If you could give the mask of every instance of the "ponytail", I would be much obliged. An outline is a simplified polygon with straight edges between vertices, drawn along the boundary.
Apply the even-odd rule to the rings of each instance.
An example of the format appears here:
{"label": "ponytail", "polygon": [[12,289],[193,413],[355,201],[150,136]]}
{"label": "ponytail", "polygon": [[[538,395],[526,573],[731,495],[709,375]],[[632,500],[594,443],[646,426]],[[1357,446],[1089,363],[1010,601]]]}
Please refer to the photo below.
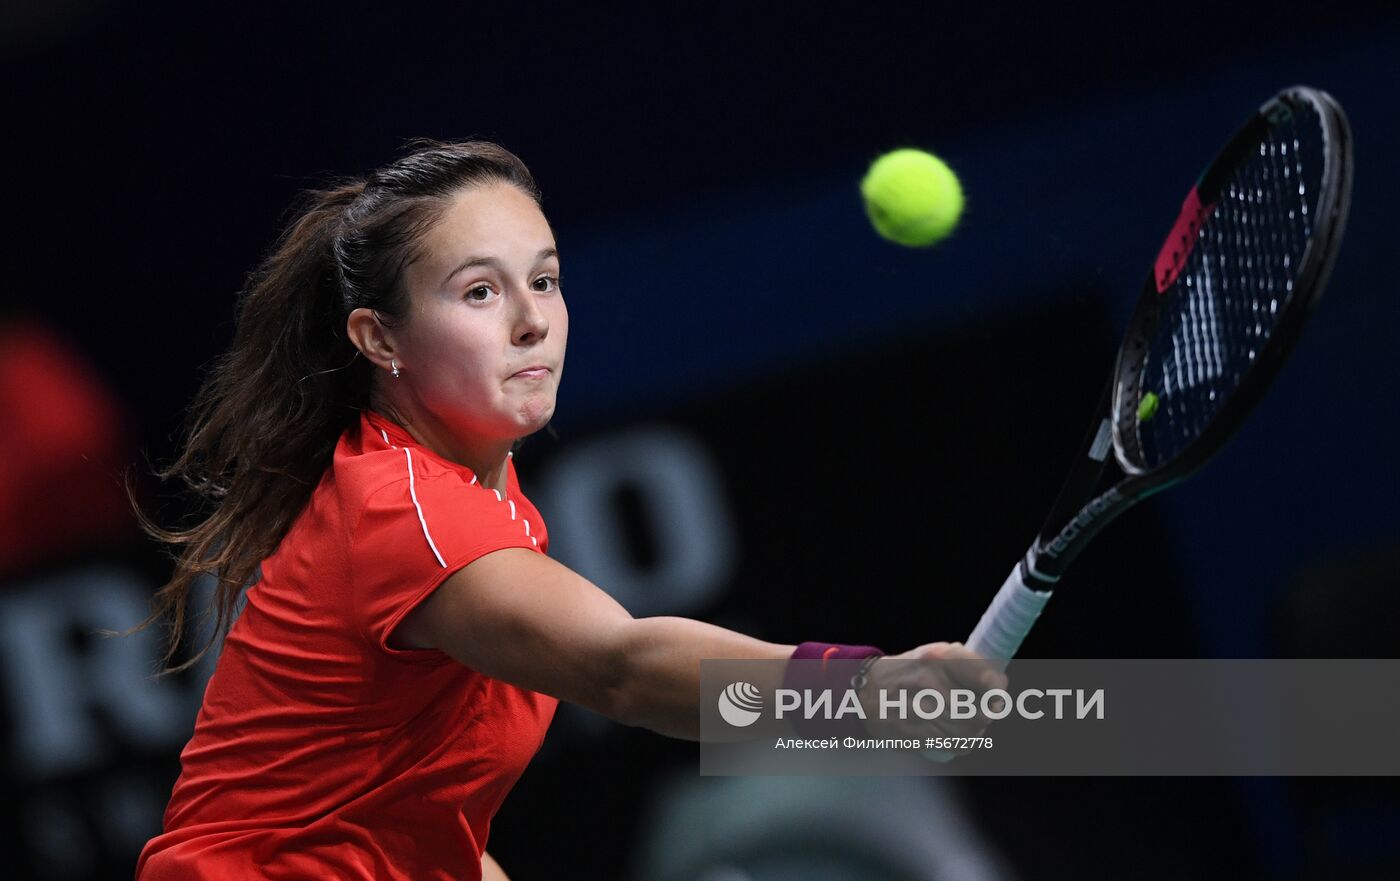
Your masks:
{"label": "ponytail", "polygon": [[[175,574],[155,595],[151,614],[141,626],[168,618],[171,629],[164,665],[168,673],[186,669],[207,651],[213,640],[181,665],[170,666],[183,641],[192,585],[201,574],[216,579],[212,610],[216,639],[231,625],[243,586],[252,580],[259,562],[275,549],[330,462],[336,442],[364,402],[369,383],[350,377],[356,364],[366,365],[346,336],[332,249],[343,212],[364,189],[360,182],[312,194],[307,208],[286,230],[239,295],[237,328],[232,348],[214,364],[191,406],[187,442],[176,461],[156,475],[163,480],[178,478],[214,512],[190,529],[164,530],[134,504],[140,525],[148,535],[178,550]],[[287,432],[292,424],[309,430]]]}

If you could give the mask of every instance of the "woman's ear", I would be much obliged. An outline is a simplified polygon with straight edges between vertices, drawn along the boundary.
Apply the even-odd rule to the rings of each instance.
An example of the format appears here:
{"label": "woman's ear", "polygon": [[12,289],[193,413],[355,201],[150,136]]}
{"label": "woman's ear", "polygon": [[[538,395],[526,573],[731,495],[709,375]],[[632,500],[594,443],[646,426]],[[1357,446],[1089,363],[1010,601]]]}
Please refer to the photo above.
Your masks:
{"label": "woman's ear", "polygon": [[394,342],[391,329],[387,327],[374,310],[361,307],[352,311],[348,317],[346,329],[348,338],[365,357],[377,366],[386,370],[391,370],[391,362],[399,358]]}

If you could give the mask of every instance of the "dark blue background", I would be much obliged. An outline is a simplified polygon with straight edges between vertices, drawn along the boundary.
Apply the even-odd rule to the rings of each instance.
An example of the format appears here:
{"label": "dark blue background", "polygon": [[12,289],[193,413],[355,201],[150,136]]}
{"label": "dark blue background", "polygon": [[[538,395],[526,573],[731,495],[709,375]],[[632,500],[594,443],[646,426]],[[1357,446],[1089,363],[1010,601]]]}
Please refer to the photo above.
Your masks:
{"label": "dark blue background", "polygon": [[[961,366],[931,380],[977,393],[990,371],[1012,379],[986,386],[1029,414],[1014,443],[1045,450],[1043,487],[999,489],[1008,557],[939,563],[947,578],[967,578],[974,608],[1027,541],[1099,389],[1080,375],[1105,358],[1190,181],[1243,117],[1277,89],[1302,81],[1331,91],[1348,110],[1355,136],[1356,180],[1352,220],[1330,288],[1290,363],[1246,430],[1200,477],[1150,504],[1125,550],[1126,568],[1085,574],[1083,590],[1132,592],[1135,570],[1168,580],[1186,611],[1181,639],[1207,656],[1268,656],[1289,651],[1274,610],[1303,574],[1395,547],[1399,534],[1394,351],[1400,319],[1390,210],[1400,192],[1400,126],[1392,97],[1400,66],[1400,15],[1362,3],[1187,4],[1149,11],[1102,3],[1015,9],[950,6],[753,9],[515,5],[482,10],[437,2],[404,9],[320,3],[211,9],[181,5],[66,2],[9,16],[2,74],[8,84],[6,308],[47,320],[89,356],[133,414],[146,453],[167,460],[201,370],[231,338],[233,292],[277,231],[296,189],[383,164],[408,137],[489,137],[517,151],[535,171],[559,237],[572,321],[569,368],[556,425],[564,441],[651,419],[718,419],[756,383],[807,375],[926,340],[958,348]],[[855,184],[875,154],[905,144],[936,150],[961,174],[969,204],[952,240],[926,252],[897,249],[870,232]],[[1300,878],[1308,798],[1278,781],[1245,781],[1228,790],[1242,834],[1238,871],[1262,878]],[[1395,828],[1395,800],[1372,793],[1338,797],[1359,819],[1332,827],[1338,853]],[[755,443],[793,462],[828,448],[804,442],[797,409],[763,425]],[[1004,345],[1059,308],[1099,322],[1093,334],[1064,333],[1044,346]],[[908,432],[966,434],[967,413],[911,411]],[[1357,656],[1393,655],[1391,629],[1360,623]],[[1011,467],[991,444],[958,465],[991,481]],[[1155,610],[1144,596],[1120,619],[1089,619],[1096,627],[1132,629]],[[929,549],[939,562],[954,557],[961,538],[946,534]],[[1069,655],[1085,642],[1066,631],[1042,649]],[[802,404],[841,409],[859,385]],[[1193,800],[1185,785],[1170,790],[1177,807]]]}

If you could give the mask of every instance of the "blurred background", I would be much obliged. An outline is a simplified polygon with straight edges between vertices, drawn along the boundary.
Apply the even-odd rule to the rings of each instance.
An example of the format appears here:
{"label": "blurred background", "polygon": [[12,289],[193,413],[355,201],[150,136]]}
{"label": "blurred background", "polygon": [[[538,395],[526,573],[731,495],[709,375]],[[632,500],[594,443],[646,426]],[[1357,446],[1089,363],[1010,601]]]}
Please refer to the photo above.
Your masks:
{"label": "blurred background", "polygon": [[[148,509],[169,525],[187,513],[177,492],[149,475],[175,455],[188,400],[232,335],[234,292],[280,228],[296,191],[388,162],[411,136],[493,138],[518,153],[537,175],[560,246],[572,323],[568,369],[553,433],[532,439],[517,457],[525,489],[549,521],[554,554],[610,590],[634,614],[695,616],[781,642],[821,639],[904,647],[964,636],[1040,524],[1092,410],[1131,306],[1190,182],[1240,121],[1279,88],[1302,82],[1329,90],[1348,110],[1355,136],[1356,185],[1350,226],[1330,288],[1288,366],[1248,427],[1201,476],[1122,519],[1078,563],[1024,653],[1042,657],[1392,657],[1400,570],[1400,465],[1396,465],[1394,224],[1400,127],[1392,96],[1400,69],[1400,13],[1391,3],[1225,3],[1125,9],[1121,4],[772,6],[560,5],[185,4],[15,0],[2,10],[8,261],[0,305],[0,719],[6,876],[39,879],[130,878],[138,848],[156,832],[210,667],[154,680],[158,632],[112,641],[92,634],[138,621],[171,564],[136,531],[120,483],[129,468]],[[1391,779],[699,779],[696,748],[563,707],[546,745],[496,819],[490,848],[514,878],[743,879],[1388,879],[1400,877],[1400,790]],[[902,250],[877,238],[864,217],[856,184],[871,158],[900,145],[937,151],[961,175],[969,205],[958,233],[932,251]]]}

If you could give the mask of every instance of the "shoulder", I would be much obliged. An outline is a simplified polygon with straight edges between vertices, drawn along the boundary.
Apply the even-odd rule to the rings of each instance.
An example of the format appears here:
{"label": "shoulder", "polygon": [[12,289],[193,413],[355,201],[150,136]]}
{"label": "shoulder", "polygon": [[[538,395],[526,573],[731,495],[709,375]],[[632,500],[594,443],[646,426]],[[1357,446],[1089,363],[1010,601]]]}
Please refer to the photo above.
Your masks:
{"label": "shoulder", "polygon": [[490,491],[475,485],[468,475],[447,467],[422,451],[409,448],[399,448],[357,457],[338,466],[336,480],[345,484],[341,494],[346,511],[357,514],[356,520],[361,520],[369,512],[413,512],[420,516],[427,506],[445,515],[444,506],[457,516],[469,515],[474,510],[485,511],[493,507],[498,497]]}
{"label": "shoulder", "polygon": [[416,486],[443,481],[453,485],[466,483],[462,474],[403,440],[400,428],[392,435],[385,430],[385,420],[370,411],[363,411],[358,421],[343,433],[335,450],[330,473],[334,490],[340,498],[343,509],[351,513],[362,511],[370,503],[390,501],[398,497],[409,501]]}
{"label": "shoulder", "polygon": [[512,462],[508,471],[507,492],[502,492],[482,486],[469,468],[442,459],[413,441],[403,429],[369,410],[361,418],[360,424],[345,433],[337,449],[330,479],[353,536],[394,535],[419,530],[443,563],[450,558],[448,547],[465,551],[482,542],[499,543],[506,540],[542,550],[547,539],[541,517],[521,491]]}

